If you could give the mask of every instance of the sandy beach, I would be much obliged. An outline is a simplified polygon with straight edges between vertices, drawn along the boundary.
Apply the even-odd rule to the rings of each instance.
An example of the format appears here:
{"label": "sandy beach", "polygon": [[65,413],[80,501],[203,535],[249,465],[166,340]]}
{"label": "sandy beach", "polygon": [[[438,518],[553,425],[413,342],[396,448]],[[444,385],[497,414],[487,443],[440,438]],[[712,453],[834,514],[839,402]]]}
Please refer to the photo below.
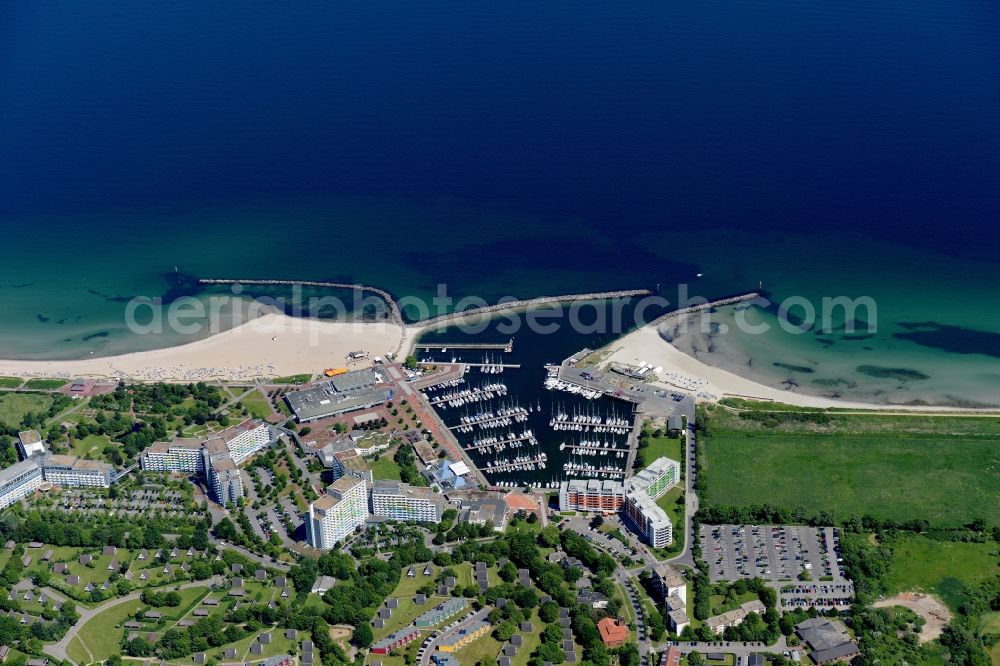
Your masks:
{"label": "sandy beach", "polygon": [[874,409],[900,411],[976,411],[968,409],[884,404],[839,400],[769,387],[738,375],[725,369],[708,365],[676,348],[662,337],[655,326],[647,325],[627,335],[608,346],[607,350],[613,352],[604,360],[636,365],[643,362],[662,369],[659,374],[661,384],[694,393],[701,400],[715,400],[725,397],[741,397],[780,402],[804,407]]}
{"label": "sandy beach", "polygon": [[351,362],[350,367],[363,367],[372,363],[375,357],[408,349],[423,330],[418,327],[405,328],[393,323],[328,322],[292,317],[281,314],[268,314],[240,326],[205,339],[178,346],[121,355],[77,360],[43,361],[0,360],[0,376],[120,379],[148,381],[246,380],[321,371],[327,367],[347,367],[347,354],[361,350],[369,355],[367,360]]}

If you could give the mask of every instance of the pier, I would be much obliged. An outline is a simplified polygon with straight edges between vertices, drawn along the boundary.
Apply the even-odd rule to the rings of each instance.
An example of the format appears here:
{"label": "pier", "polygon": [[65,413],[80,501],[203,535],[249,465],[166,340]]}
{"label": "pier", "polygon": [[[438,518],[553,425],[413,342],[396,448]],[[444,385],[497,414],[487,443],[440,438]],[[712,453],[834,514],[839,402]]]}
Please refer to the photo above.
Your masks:
{"label": "pier", "polygon": [[535,439],[534,435],[526,433],[516,437],[478,445],[462,446],[463,450],[468,451],[477,451],[491,448],[499,446],[504,446],[517,443],[530,441]]}
{"label": "pier", "polygon": [[486,363],[464,363],[465,366],[472,368],[492,368],[517,369],[521,368],[521,364]]}
{"label": "pier", "polygon": [[198,280],[199,284],[208,285],[234,285],[239,284],[273,286],[301,286],[369,291],[379,296],[388,306],[392,320],[404,326],[402,315],[397,303],[390,293],[380,288],[362,284],[315,281],[256,279],[207,278]]}
{"label": "pier", "polygon": [[537,467],[545,464],[545,458],[539,456],[524,461],[488,466],[480,468],[485,473],[519,471],[532,471],[537,468],[544,469],[544,467]]}
{"label": "pier", "polygon": [[528,299],[512,301],[489,306],[474,308],[427,319],[413,325],[427,327],[434,327],[455,320],[484,315],[488,315],[504,311],[514,310],[557,303],[637,297],[651,295],[652,291],[648,289],[637,289],[633,290],[626,290],[577,294],[570,294],[555,296],[545,296]]}
{"label": "pier", "polygon": [[415,346],[417,350],[430,351],[437,349],[444,351],[449,349],[462,350],[497,350],[512,354],[514,341],[512,337],[507,343],[451,343],[429,344],[419,343]]}
{"label": "pier", "polygon": [[586,454],[590,452],[628,453],[630,449],[628,446],[620,448],[610,447],[598,447],[573,444],[562,444],[560,450],[567,450],[572,453],[579,453]]}
{"label": "pier", "polygon": [[591,478],[596,478],[600,476],[617,476],[626,477],[626,471],[616,468],[590,468],[580,465],[569,463],[563,465],[563,470],[571,476],[575,474],[585,475]]}
{"label": "pier", "polygon": [[653,325],[658,325],[670,318],[693,313],[710,309],[752,300],[764,296],[765,292],[761,289],[752,291],[706,302],[679,309],[663,315],[650,323]]}
{"label": "pier", "polygon": [[527,413],[523,408],[518,411],[513,411],[510,413],[491,417],[472,420],[452,426],[448,426],[448,430],[458,430],[462,428],[472,428],[476,426],[484,428],[494,426],[498,423],[506,420],[512,422],[525,420],[527,417]]}

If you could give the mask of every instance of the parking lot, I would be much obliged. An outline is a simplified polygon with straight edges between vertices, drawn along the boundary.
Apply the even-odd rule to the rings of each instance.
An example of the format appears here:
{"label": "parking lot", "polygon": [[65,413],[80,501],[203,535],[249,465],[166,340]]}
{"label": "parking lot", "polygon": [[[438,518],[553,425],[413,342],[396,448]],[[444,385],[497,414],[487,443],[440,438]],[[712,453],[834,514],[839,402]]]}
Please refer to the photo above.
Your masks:
{"label": "parking lot", "polygon": [[[813,582],[818,589],[806,591],[809,595],[836,597],[846,590],[848,598],[853,591],[839,561],[839,530],[835,528],[819,528],[791,526],[720,525],[701,527],[700,537],[704,558],[709,563],[710,579],[714,582],[723,580],[732,581],[742,578],[758,577],[775,582],[804,583],[797,588],[806,589]],[[824,591],[818,587],[832,588]]]}

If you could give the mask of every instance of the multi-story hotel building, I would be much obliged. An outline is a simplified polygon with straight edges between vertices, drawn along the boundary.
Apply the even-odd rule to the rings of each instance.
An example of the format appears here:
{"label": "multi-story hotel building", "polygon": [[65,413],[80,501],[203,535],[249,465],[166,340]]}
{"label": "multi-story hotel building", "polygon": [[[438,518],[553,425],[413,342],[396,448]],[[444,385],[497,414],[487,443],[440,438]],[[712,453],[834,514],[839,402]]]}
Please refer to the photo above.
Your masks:
{"label": "multi-story hotel building", "polygon": [[204,461],[202,453],[204,441],[200,439],[183,439],[179,438],[169,442],[155,442],[142,453],[140,460],[143,470],[161,472],[204,473]]}
{"label": "multi-story hotel building", "polygon": [[65,487],[110,487],[112,480],[112,466],[102,462],[82,459],[72,455],[49,455],[42,463],[42,470],[45,481]]}
{"label": "multi-story hotel building", "polygon": [[6,508],[34,492],[42,482],[43,478],[41,468],[35,460],[29,459],[14,464],[0,471],[0,509]]}
{"label": "multi-story hotel building", "polygon": [[650,497],[642,489],[629,486],[626,491],[622,512],[627,521],[643,539],[655,548],[667,548],[673,541],[671,521],[663,509],[658,506],[655,500]]}
{"label": "multi-story hotel building", "polygon": [[313,547],[326,550],[330,549],[337,543],[345,538],[357,528],[363,525],[368,516],[368,494],[365,482],[349,475],[337,480],[327,488],[327,493],[310,504],[306,524],[308,541]]}
{"label": "multi-story hotel building", "polygon": [[395,481],[380,480],[374,483],[371,493],[372,515],[400,521],[440,522],[445,502],[441,495],[433,492],[430,488],[415,487]]}
{"label": "multi-story hotel building", "polygon": [[633,488],[642,488],[649,497],[655,500],[662,496],[668,490],[680,481],[680,466],[678,462],[665,457],[660,457],[655,460],[647,467],[629,479]]}
{"label": "multi-story hotel building", "polygon": [[220,439],[224,441],[235,464],[239,465],[249,457],[271,444],[276,440],[273,427],[266,422],[249,419],[224,431],[212,439]]}
{"label": "multi-story hotel building", "polygon": [[625,497],[625,488],[623,483],[616,481],[591,479],[585,479],[564,481],[560,484],[559,503],[560,511],[589,511],[607,513],[615,513],[621,510]]}
{"label": "multi-story hotel building", "polygon": [[47,451],[45,444],[38,431],[34,430],[27,430],[18,433],[18,448],[24,461],[36,455],[43,454]]}
{"label": "multi-story hotel building", "polygon": [[680,481],[680,468],[678,462],[661,456],[647,467],[625,482],[625,498],[622,508],[622,512],[626,520],[642,538],[655,548],[665,548],[673,542],[673,529],[670,517],[655,501]]}
{"label": "multi-story hotel building", "polygon": [[178,439],[168,442],[157,442],[144,451],[140,459],[143,470],[197,474],[204,476],[217,501],[223,505],[235,502],[244,495],[243,484],[237,466],[252,455],[269,445],[275,440],[275,431],[269,424],[259,421],[247,420],[205,440],[199,439]]}

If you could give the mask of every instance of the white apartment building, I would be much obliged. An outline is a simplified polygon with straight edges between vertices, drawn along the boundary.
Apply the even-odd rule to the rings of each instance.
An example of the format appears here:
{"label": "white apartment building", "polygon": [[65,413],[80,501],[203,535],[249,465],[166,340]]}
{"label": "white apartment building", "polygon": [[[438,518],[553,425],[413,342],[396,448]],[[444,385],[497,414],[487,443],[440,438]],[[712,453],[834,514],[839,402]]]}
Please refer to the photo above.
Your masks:
{"label": "white apartment building", "polygon": [[161,472],[204,473],[204,462],[202,451],[204,444],[203,440],[197,439],[179,439],[168,442],[156,442],[144,451],[140,459],[141,465],[144,470]]}
{"label": "white apartment building", "polygon": [[630,479],[634,488],[642,488],[651,499],[655,500],[659,498],[680,481],[680,462],[664,457],[660,457]]}
{"label": "white apartment building", "polygon": [[65,487],[97,487],[106,488],[110,487],[112,480],[112,465],[98,461],[87,460],[69,455],[49,455],[42,463],[42,470],[45,481]]}
{"label": "white apartment building", "polygon": [[356,529],[364,524],[368,516],[368,494],[365,482],[354,477],[346,476],[339,479],[327,488],[327,493],[310,504],[306,524],[308,541],[313,547],[326,550],[330,549],[337,543],[343,540]]}
{"label": "white apartment building", "polygon": [[239,465],[252,455],[269,445],[275,440],[274,430],[268,423],[249,419],[220,433],[217,438],[225,442],[234,463]]}
{"label": "white apartment building", "polygon": [[251,456],[272,443],[276,437],[276,432],[270,425],[261,421],[247,420],[205,440],[199,439],[178,439],[168,442],[157,442],[144,451],[140,459],[143,470],[195,474],[204,476],[218,503],[223,504],[234,503],[244,496],[243,482],[237,466]]}
{"label": "white apartment building", "polygon": [[0,471],[0,509],[6,508],[33,493],[43,481],[42,470],[36,461],[29,459],[14,464]]}
{"label": "white apartment building", "polygon": [[645,491],[640,488],[629,487],[626,491],[622,512],[627,520],[632,525],[642,538],[655,548],[661,549],[669,546],[673,542],[672,525],[669,517]]}
{"label": "white apartment building", "polygon": [[415,487],[396,481],[379,480],[374,483],[371,493],[372,514],[397,521],[440,522],[445,502],[443,497],[429,488]]}
{"label": "white apartment building", "polygon": [[18,448],[24,461],[36,455],[43,454],[47,451],[45,444],[38,431],[34,430],[20,431],[18,437]]}

